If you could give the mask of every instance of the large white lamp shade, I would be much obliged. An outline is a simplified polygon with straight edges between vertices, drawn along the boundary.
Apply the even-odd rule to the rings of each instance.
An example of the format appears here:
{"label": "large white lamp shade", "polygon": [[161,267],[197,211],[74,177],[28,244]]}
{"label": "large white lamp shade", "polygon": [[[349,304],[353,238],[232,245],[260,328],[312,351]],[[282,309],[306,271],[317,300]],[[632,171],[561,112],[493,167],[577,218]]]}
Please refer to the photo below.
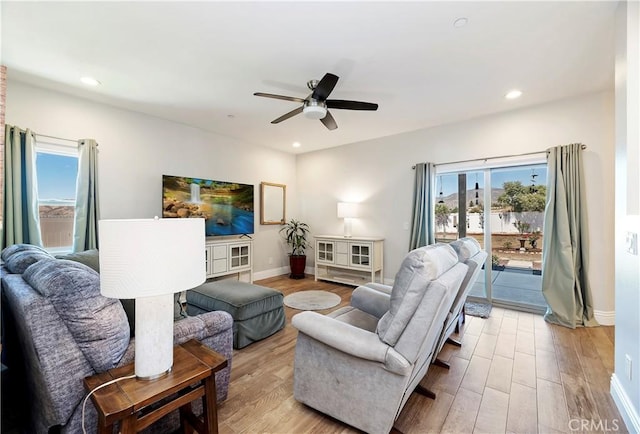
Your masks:
{"label": "large white lamp shade", "polygon": [[356,218],[358,216],[357,203],[342,202],[338,202],[337,207],[337,218],[344,218],[344,237],[352,237],[351,232],[352,218]]}
{"label": "large white lamp shade", "polygon": [[99,247],[101,292],[104,296],[122,299],[136,299],[135,331],[135,373],[137,377],[147,379],[157,378],[170,371],[173,363],[173,312],[174,294],[197,286],[205,281],[205,234],[204,219],[156,219],[116,220],[99,220]]}

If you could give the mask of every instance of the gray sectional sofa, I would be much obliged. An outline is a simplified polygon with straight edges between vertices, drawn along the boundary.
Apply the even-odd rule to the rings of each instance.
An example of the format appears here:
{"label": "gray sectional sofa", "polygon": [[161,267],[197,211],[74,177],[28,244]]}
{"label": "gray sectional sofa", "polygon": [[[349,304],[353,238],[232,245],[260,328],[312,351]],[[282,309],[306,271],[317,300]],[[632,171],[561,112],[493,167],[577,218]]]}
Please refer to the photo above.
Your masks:
{"label": "gray sectional sofa", "polygon": [[[12,375],[13,392],[25,391],[28,411],[25,417],[30,423],[25,432],[45,433],[52,432],[82,433],[82,403],[85,393],[82,382],[85,377],[133,362],[134,358],[134,340],[127,315],[120,300],[102,297],[99,286],[99,274],[85,263],[97,267],[97,259],[89,254],[78,260],[57,259],[38,247],[27,245],[14,245],[2,250],[2,285],[3,359]],[[230,376],[233,332],[231,316],[227,312],[216,311],[175,321],[173,342],[178,345],[191,339],[197,339],[226,357],[229,362],[228,367],[216,374],[217,396],[219,401],[226,399]],[[151,432],[172,432],[180,426],[177,410],[150,427]],[[84,418],[87,432],[96,432],[96,414],[89,400]],[[3,386],[3,393],[12,393],[8,390]]]}

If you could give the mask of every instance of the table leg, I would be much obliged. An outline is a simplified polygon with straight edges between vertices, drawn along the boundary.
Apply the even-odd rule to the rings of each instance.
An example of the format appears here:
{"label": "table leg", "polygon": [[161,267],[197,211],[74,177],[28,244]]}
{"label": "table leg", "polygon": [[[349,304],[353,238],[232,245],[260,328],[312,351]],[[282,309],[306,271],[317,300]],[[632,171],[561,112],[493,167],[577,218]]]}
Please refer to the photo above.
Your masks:
{"label": "table leg", "polygon": [[194,431],[195,417],[193,413],[191,403],[187,403],[179,409],[180,418],[181,434],[192,434]]}
{"label": "table leg", "polygon": [[215,380],[215,375],[213,372],[205,381],[205,394],[203,397],[203,409],[204,421],[208,434],[218,434],[217,409],[217,400]]}
{"label": "table leg", "polygon": [[136,424],[137,418],[135,413],[134,413],[122,419],[121,424],[121,429],[120,433],[123,434],[134,434],[137,432],[136,428]]}
{"label": "table leg", "polygon": [[99,423],[97,432],[99,433],[97,434],[112,434],[113,432],[113,425],[104,425],[100,423]]}

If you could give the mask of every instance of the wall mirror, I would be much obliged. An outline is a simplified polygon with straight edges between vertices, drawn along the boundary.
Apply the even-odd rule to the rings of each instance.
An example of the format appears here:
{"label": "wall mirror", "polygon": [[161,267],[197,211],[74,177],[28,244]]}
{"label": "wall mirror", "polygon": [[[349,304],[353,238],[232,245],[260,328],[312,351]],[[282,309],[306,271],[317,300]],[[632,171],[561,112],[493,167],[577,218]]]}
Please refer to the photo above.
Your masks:
{"label": "wall mirror", "polygon": [[260,215],[260,224],[265,225],[280,225],[285,223],[286,203],[286,185],[266,182],[261,182],[261,192]]}

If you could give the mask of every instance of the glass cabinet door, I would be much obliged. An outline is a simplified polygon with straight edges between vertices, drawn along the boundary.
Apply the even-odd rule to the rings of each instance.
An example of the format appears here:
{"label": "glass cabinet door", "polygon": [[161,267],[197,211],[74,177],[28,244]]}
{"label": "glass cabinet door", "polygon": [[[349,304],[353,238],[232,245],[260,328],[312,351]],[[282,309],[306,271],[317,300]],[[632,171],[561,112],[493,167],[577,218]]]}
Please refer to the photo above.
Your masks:
{"label": "glass cabinet door", "polygon": [[235,246],[231,246],[230,251],[230,269],[238,268],[250,266],[250,249],[249,245],[239,245]]}
{"label": "glass cabinet door", "polygon": [[371,246],[367,244],[351,244],[351,264],[357,266],[368,267],[370,266]]}
{"label": "glass cabinet door", "polygon": [[326,262],[333,263],[334,259],[334,246],[333,242],[318,241],[317,246],[317,260],[321,262]]}

